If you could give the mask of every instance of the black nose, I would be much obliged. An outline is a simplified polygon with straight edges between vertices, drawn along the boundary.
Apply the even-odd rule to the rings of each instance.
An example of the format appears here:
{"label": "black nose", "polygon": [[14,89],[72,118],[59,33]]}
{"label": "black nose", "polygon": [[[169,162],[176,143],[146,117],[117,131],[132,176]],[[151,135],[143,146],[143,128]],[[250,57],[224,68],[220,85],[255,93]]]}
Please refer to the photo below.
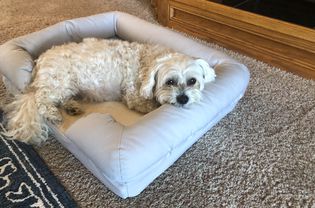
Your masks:
{"label": "black nose", "polygon": [[189,97],[187,95],[183,94],[178,96],[177,95],[176,99],[179,104],[183,104],[183,105],[187,103],[189,101]]}

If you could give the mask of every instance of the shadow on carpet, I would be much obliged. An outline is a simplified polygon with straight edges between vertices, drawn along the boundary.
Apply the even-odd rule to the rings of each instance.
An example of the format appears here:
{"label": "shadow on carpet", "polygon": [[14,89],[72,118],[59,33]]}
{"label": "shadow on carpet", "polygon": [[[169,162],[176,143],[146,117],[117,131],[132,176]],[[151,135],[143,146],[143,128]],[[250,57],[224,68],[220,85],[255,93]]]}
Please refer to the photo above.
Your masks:
{"label": "shadow on carpet", "polygon": [[[0,132],[0,206],[8,208],[13,207],[64,207],[68,208],[77,207],[75,203],[70,196],[49,169],[33,148],[32,146],[16,141],[6,139],[4,135]],[[0,118],[3,114],[0,111]]]}

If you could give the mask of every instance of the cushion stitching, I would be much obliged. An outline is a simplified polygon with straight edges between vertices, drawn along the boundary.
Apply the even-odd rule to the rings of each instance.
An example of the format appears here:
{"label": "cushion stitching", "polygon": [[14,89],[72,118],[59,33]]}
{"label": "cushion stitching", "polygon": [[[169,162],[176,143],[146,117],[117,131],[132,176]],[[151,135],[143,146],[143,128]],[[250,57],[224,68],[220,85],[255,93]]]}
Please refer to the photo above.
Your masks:
{"label": "cushion stitching", "polygon": [[122,159],[121,161],[122,155],[122,146],[123,140],[125,137],[124,138],[124,134],[126,127],[124,126],[122,126],[122,129],[121,134],[119,139],[120,139],[118,146],[118,158],[119,170],[121,181],[121,183],[125,186],[128,197],[129,195],[127,183],[126,184],[123,177],[122,164]]}

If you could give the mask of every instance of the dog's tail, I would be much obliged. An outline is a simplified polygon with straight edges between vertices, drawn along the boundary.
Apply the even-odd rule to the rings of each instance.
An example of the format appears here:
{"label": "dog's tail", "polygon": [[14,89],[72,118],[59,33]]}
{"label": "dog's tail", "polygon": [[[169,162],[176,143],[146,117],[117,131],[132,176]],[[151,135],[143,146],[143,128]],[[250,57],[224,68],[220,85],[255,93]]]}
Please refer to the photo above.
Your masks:
{"label": "dog's tail", "polygon": [[7,105],[5,109],[7,121],[7,131],[5,134],[9,139],[13,139],[21,141],[27,143],[38,144],[44,141],[48,138],[48,128],[43,119],[38,109],[36,103],[35,94],[34,92],[30,92],[26,94],[18,95],[16,99],[11,103]]}

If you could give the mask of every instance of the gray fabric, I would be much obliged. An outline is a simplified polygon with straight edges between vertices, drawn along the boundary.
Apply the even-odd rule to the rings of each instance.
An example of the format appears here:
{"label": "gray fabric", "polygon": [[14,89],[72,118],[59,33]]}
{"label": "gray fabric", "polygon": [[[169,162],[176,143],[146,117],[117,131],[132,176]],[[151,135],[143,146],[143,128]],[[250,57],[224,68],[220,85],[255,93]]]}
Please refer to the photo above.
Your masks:
{"label": "gray fabric", "polygon": [[30,81],[31,75],[31,71],[33,67],[33,61],[32,57],[21,48],[19,47],[12,41],[8,43],[0,46],[0,72],[5,76],[4,79],[9,79],[5,83],[9,85],[9,89],[16,92],[16,88],[19,90],[23,90],[27,85]]}
{"label": "gray fabric", "polygon": [[126,14],[120,14],[117,20],[117,25],[116,30],[119,37],[126,40],[135,41],[154,43],[158,44],[165,45],[183,53],[205,59],[212,66],[226,61],[228,62],[235,61],[233,60],[225,54],[217,50],[212,49],[189,38],[184,36],[178,36],[176,32],[170,30],[162,27],[158,27],[143,20],[131,18]]}

